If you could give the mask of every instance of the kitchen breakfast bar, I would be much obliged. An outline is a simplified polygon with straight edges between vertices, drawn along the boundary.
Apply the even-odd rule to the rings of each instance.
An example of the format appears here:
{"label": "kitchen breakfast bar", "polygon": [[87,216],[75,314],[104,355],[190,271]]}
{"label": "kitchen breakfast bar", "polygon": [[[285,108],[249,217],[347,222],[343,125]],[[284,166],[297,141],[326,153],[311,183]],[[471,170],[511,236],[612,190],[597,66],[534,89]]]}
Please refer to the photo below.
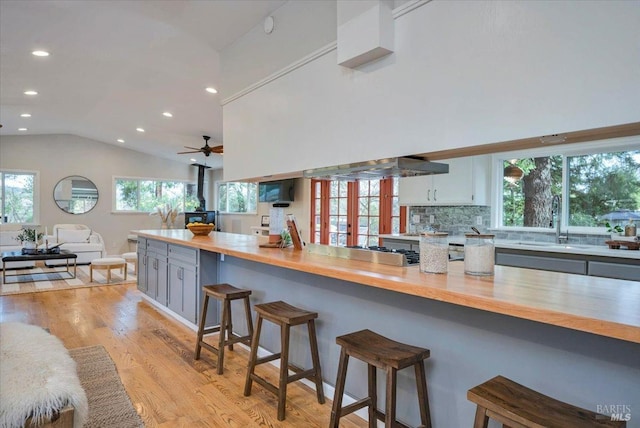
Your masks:
{"label": "kitchen breakfast bar", "polygon": [[[138,230],[139,288],[155,304],[195,327],[202,300],[201,286],[224,282],[253,291],[251,305],[280,300],[319,314],[316,324],[321,364],[326,395],[332,399],[337,370],[340,349],[334,338],[360,329],[369,329],[400,342],[431,349],[431,355],[425,363],[433,427],[469,427],[473,425],[475,405],[467,400],[467,390],[497,375],[502,375],[542,393],[571,404],[602,413],[621,412],[628,420],[627,427],[640,427],[640,281],[628,281],[501,266],[496,266],[494,277],[465,276],[463,262],[450,261],[448,274],[422,274],[417,266],[398,267],[330,257],[291,249],[261,248],[259,236],[214,232],[207,236],[195,236],[188,230]],[[419,418],[413,370],[405,370],[398,373],[397,418],[412,426],[418,425]],[[351,360],[345,391],[348,396],[358,399],[367,395],[367,367],[358,360]],[[305,329],[293,328],[289,360],[298,366],[309,367],[311,363]],[[279,330],[264,325],[260,346],[274,353],[280,349]],[[241,334],[247,334],[241,317],[234,318],[234,330]],[[155,268],[164,265],[168,276],[163,281]],[[379,396],[384,396],[384,382],[379,382]]]}

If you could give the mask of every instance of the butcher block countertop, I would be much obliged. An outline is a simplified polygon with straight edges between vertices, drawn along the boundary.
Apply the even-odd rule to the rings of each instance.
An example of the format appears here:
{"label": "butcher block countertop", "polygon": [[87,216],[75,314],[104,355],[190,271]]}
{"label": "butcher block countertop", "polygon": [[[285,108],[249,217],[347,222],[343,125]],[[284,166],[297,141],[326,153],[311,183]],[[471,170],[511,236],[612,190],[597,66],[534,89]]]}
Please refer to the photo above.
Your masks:
{"label": "butcher block countertop", "polygon": [[214,232],[207,236],[195,236],[188,230],[137,230],[139,236],[200,249],[285,268],[389,290],[396,292],[567,328],[632,342],[640,343],[640,282],[620,280],[502,266],[495,266],[495,275],[491,277],[481,277],[465,275],[463,262],[457,261],[449,262],[449,274],[431,274],[421,273],[418,266],[398,267],[331,257],[289,249],[260,248],[259,243],[264,242],[259,236]]}

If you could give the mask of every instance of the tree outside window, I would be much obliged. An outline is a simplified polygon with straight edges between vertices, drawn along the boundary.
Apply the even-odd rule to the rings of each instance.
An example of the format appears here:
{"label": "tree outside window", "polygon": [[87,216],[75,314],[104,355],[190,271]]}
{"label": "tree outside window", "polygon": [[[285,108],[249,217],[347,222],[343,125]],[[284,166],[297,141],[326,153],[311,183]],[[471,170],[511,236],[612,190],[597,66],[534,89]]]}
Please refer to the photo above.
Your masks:
{"label": "tree outside window", "polygon": [[21,173],[0,171],[0,223],[33,223],[35,218],[34,207],[34,203],[35,197],[34,188],[36,173]]}
{"label": "tree outside window", "polygon": [[[640,208],[640,150],[632,150],[572,155],[559,155],[502,160],[502,165],[505,172],[502,183],[502,207],[501,226],[512,226],[547,228],[552,227],[552,201],[554,194],[562,197],[564,209],[568,211],[563,217],[563,221],[570,226],[581,227],[602,227],[607,221],[607,215],[613,212],[637,212]],[[522,176],[518,178],[513,166],[521,171]],[[620,224],[629,219],[619,219]]]}
{"label": "tree outside window", "polygon": [[146,179],[115,179],[115,189],[116,211],[125,211],[155,212],[156,208],[168,205],[178,210],[178,212],[191,211],[195,209],[199,203],[197,199],[195,184],[181,181],[165,181]]}
{"label": "tree outside window", "polygon": [[218,184],[218,208],[221,212],[232,213],[257,213],[257,183],[231,182],[227,182]]}

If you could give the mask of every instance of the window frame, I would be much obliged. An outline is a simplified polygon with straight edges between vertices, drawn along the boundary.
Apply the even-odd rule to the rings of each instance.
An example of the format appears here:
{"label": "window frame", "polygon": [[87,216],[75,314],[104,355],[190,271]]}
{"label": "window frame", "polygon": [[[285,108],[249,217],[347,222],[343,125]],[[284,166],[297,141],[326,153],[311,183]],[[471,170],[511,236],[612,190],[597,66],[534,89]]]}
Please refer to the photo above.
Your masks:
{"label": "window frame", "polygon": [[[144,181],[152,181],[166,183],[166,182],[181,183],[197,186],[197,182],[189,179],[175,179],[151,177],[116,176],[112,176],[112,214],[143,214],[147,215],[156,211],[128,210],[121,210],[117,209],[117,186],[116,184],[118,180],[137,181],[138,183],[138,196],[139,194],[139,182]],[[183,205],[185,196],[183,195]],[[139,204],[139,197],[138,202]]]}
{"label": "window frame", "polygon": [[[40,221],[40,172],[35,170],[9,169],[2,168],[0,171],[1,174],[32,175],[34,176],[33,189],[33,221],[30,223],[4,223],[3,219],[0,219],[0,224],[33,224],[38,225]],[[4,185],[0,183],[0,192],[2,192],[2,204],[5,204]],[[1,183],[5,183],[3,179]],[[4,213],[4,206],[2,211]]]}
{"label": "window frame", "polygon": [[[224,214],[235,215],[258,215],[258,182],[225,181],[217,181],[215,184],[215,204],[219,212]],[[254,209],[253,211],[238,212],[230,211],[223,210],[220,206],[220,194],[221,196],[220,188],[222,185],[235,184],[235,183],[242,184],[251,185],[255,186],[255,200],[253,205]],[[228,207],[228,186],[227,188],[227,209]]]}
{"label": "window frame", "polygon": [[562,229],[574,234],[603,234],[603,227],[567,226],[569,218],[568,207],[568,180],[567,157],[587,155],[601,153],[640,150],[640,136],[631,136],[587,142],[587,143],[562,144],[550,146],[542,146],[538,148],[492,154],[491,163],[491,190],[492,212],[491,219],[492,229],[501,231],[526,232],[548,232],[556,230],[552,228],[537,227],[507,226],[502,225],[504,210],[502,193],[503,171],[503,160],[563,155],[562,165],[561,220]]}

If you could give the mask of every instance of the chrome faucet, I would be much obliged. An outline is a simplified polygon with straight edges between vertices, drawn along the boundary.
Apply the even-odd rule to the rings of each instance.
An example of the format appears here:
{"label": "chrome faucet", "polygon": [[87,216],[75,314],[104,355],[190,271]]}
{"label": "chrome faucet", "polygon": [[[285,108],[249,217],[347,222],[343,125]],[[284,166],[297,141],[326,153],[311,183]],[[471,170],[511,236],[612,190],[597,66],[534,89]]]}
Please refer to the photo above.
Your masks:
{"label": "chrome faucet", "polygon": [[554,195],[552,199],[552,221],[556,228],[556,243],[560,244],[567,243],[569,238],[568,233],[568,229],[565,234],[561,234],[561,206],[562,204],[560,195]]}

